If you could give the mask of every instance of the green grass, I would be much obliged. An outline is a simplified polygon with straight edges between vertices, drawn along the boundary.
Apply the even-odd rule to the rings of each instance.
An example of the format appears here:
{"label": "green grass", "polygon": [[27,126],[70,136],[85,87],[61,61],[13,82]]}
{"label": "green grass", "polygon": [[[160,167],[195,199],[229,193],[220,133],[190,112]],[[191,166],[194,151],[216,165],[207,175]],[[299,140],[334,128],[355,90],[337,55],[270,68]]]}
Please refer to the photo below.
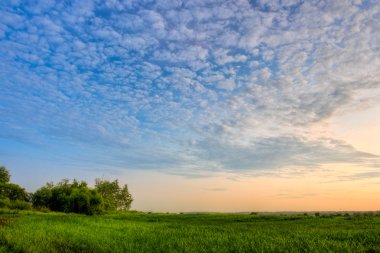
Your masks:
{"label": "green grass", "polygon": [[111,214],[98,216],[84,216],[71,214],[49,213],[0,211],[0,252],[380,252],[380,216],[319,216],[321,217],[294,215],[259,215],[237,214],[156,214],[130,213]]}

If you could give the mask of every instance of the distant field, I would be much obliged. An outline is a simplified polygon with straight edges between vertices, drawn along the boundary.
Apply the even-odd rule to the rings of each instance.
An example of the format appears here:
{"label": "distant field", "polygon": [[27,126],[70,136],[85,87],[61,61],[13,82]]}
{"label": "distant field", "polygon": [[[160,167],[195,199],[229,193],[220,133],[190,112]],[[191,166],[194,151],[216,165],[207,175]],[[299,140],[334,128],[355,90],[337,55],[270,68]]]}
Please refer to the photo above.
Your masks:
{"label": "distant field", "polygon": [[21,212],[17,213],[3,210],[0,214],[0,252],[173,252],[380,252],[380,216],[332,216],[274,215],[224,214],[154,214],[132,213],[112,214],[97,216],[87,216],[53,213]]}

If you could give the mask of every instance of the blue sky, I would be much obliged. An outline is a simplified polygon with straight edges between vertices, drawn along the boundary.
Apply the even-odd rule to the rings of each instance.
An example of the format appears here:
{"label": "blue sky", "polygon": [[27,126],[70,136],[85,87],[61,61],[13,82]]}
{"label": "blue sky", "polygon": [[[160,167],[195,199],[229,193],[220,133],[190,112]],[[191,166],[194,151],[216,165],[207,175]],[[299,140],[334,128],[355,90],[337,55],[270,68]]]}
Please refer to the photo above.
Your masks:
{"label": "blue sky", "polygon": [[[373,0],[317,1],[278,0],[232,1],[106,1],[27,1],[12,0],[0,2],[0,159],[27,188],[34,189],[48,180],[70,177],[92,178],[102,174],[119,175],[131,170],[182,176],[186,179],[209,177],[222,173],[245,176],[267,173],[279,176],[285,171],[313,171],[329,164],[348,164],[362,168],[357,173],[371,173],[380,166],[380,152],[358,147],[351,140],[336,136],[331,129],[333,119],[379,106],[380,66],[380,3]],[[341,130],[346,125],[339,123]]]}

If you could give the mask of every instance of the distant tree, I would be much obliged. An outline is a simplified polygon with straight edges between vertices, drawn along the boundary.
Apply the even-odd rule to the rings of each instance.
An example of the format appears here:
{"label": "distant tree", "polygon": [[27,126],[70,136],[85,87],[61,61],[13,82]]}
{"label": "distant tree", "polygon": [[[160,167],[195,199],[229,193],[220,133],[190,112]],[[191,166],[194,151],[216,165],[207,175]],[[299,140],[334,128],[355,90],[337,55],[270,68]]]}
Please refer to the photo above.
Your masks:
{"label": "distant tree", "polygon": [[101,207],[102,201],[101,197],[94,191],[86,187],[87,188],[74,188],[71,193],[68,200],[69,200],[69,208],[70,212],[81,213],[92,214],[100,212],[102,209]]}
{"label": "distant tree", "polygon": [[34,207],[38,208],[47,207],[45,208],[50,208],[52,196],[52,189],[54,186],[54,184],[52,183],[47,183],[46,186],[44,186],[37,190],[32,196],[32,202]]}
{"label": "distant tree", "polygon": [[17,184],[10,183],[10,174],[8,170],[4,166],[0,166],[0,207],[4,207],[12,209],[26,209],[30,208],[30,203],[27,202],[30,200],[30,194],[26,192],[26,190]]}
{"label": "distant tree", "polygon": [[129,192],[127,184],[122,187],[119,186],[118,180],[109,181],[102,179],[96,179],[95,184],[95,188],[102,197],[104,202],[104,206],[105,210],[129,210],[131,206],[133,200],[132,196]]}
{"label": "distant tree", "polygon": [[33,206],[37,208],[46,207],[53,211],[68,212],[80,213],[92,215],[103,211],[103,200],[101,196],[97,192],[97,191],[88,187],[86,182],[82,181],[82,183],[74,179],[72,183],[67,179],[60,182],[56,185],[49,183],[45,186],[40,188],[34,193],[32,198]]}
{"label": "distant tree", "polygon": [[8,170],[4,166],[0,166],[0,184],[2,183],[4,184],[9,183],[10,179],[10,174]]}
{"label": "distant tree", "polygon": [[99,213],[105,210],[129,210],[133,199],[128,189],[127,185],[120,187],[117,179],[111,182],[106,180],[97,179],[95,183],[95,188],[90,188],[85,181],[78,181],[74,179],[71,183],[67,178],[56,184],[48,183],[39,189],[33,194],[27,193],[25,189],[16,184],[10,183],[10,173],[4,166],[0,166],[0,208],[4,207],[16,209],[26,209],[31,208],[31,201],[34,208],[47,208],[53,211],[81,213],[89,215]]}
{"label": "distant tree", "polygon": [[104,202],[104,206],[105,210],[116,210],[117,208],[116,195],[119,190],[119,188],[118,181],[116,180],[112,182],[100,179],[96,179],[95,182],[95,188],[97,191],[102,197]]}
{"label": "distant tree", "polygon": [[131,206],[133,200],[132,196],[129,192],[128,187],[127,185],[124,185],[120,190],[119,194],[117,196],[117,209],[125,211],[125,210],[129,210]]}
{"label": "distant tree", "polygon": [[16,184],[8,183],[4,184],[0,184],[0,197],[7,198],[11,201],[17,201],[15,200],[25,201],[29,201],[29,195],[24,188]]}

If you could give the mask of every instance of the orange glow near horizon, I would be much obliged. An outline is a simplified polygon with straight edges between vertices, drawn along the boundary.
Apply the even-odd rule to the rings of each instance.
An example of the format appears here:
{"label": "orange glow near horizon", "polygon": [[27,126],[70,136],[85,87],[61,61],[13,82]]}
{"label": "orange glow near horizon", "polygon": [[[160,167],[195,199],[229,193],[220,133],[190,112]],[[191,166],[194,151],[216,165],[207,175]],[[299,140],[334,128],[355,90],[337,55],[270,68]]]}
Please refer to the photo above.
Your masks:
{"label": "orange glow near horizon", "polygon": [[172,212],[193,211],[240,212],[260,211],[353,211],[380,210],[380,204],[378,200],[380,179],[354,179],[348,175],[354,175],[361,171],[348,164],[331,164],[319,169],[320,173],[308,173],[297,175],[288,175],[284,174],[280,177],[276,176],[242,176],[233,180],[226,177],[191,179],[186,179],[182,177],[157,173],[152,177],[146,178],[146,172],[135,172],[134,177],[138,182],[129,182],[135,196],[134,210]]}

